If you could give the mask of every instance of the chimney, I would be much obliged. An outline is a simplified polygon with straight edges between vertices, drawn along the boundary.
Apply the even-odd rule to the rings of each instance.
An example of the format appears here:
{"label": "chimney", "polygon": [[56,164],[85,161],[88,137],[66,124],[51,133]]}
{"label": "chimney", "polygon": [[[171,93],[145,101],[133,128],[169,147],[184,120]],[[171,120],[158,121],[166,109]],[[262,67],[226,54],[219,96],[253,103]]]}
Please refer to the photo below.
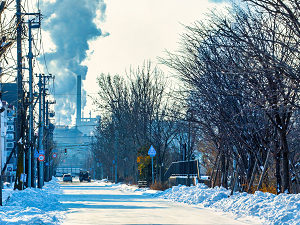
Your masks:
{"label": "chimney", "polygon": [[80,126],[81,124],[81,75],[77,75],[77,105],[76,120],[76,126]]}

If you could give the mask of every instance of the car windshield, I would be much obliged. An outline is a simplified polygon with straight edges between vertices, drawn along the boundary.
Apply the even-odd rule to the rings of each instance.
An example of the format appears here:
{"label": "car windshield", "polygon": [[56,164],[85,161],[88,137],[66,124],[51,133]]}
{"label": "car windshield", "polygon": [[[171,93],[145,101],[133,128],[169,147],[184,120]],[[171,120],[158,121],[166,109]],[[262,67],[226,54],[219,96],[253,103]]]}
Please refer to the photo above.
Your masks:
{"label": "car windshield", "polygon": [[71,175],[64,175],[64,177],[71,177]]}

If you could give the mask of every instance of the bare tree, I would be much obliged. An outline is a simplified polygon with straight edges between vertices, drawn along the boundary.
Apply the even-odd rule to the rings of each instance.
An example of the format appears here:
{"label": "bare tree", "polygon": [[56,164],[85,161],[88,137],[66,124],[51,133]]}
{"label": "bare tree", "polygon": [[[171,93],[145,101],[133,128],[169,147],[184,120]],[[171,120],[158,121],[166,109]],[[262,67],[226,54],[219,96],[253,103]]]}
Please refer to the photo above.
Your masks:
{"label": "bare tree", "polygon": [[[106,118],[106,126],[96,132],[103,133],[100,137],[106,139],[103,143],[109,142],[111,147],[106,149],[106,155],[118,154],[118,158],[125,159],[123,163],[124,170],[134,164],[131,174],[134,178],[137,178],[137,157],[138,149],[142,149],[149,148],[152,143],[157,152],[156,159],[158,169],[161,165],[172,141],[178,129],[176,125],[176,121],[169,115],[172,111],[173,115],[176,111],[168,98],[168,94],[167,89],[168,85],[163,73],[156,67],[152,68],[151,63],[150,62],[135,70],[130,70],[125,79],[117,75],[113,77],[109,75],[101,75],[98,77],[99,89],[99,97],[93,100],[95,104],[102,113],[102,117]],[[118,146],[111,145],[113,135]],[[111,134],[103,134],[107,132]]]}
{"label": "bare tree", "polygon": [[[191,94],[189,99],[191,107],[198,112],[196,122],[200,124],[212,139],[220,153],[221,166],[223,175],[226,176],[226,161],[230,161],[230,154],[239,165],[240,175],[247,174],[246,181],[249,185],[255,159],[262,166],[267,164],[269,152],[278,139],[277,132],[280,138],[280,150],[282,154],[283,178],[283,191],[290,191],[289,160],[289,149],[287,137],[291,119],[295,110],[295,104],[298,100],[297,86],[293,79],[298,68],[298,57],[297,45],[289,27],[283,25],[278,18],[260,11],[259,8],[235,6],[228,10],[227,15],[219,14],[215,12],[211,14],[205,24],[201,22],[196,23],[192,26],[186,26],[186,33],[182,35],[181,44],[181,49],[175,54],[168,53],[168,58],[161,61],[175,70],[179,77],[186,85]],[[224,156],[229,157],[225,161]]]}

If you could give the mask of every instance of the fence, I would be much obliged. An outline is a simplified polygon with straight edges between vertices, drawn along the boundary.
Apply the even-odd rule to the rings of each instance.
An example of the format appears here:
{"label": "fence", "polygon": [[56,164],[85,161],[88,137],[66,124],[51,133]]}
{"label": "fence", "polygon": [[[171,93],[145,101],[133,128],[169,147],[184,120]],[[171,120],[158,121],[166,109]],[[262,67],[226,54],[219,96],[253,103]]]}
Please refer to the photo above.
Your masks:
{"label": "fence", "polygon": [[[164,180],[166,181],[172,176],[187,176],[188,173],[191,175],[189,176],[198,177],[199,180],[201,176],[200,173],[200,165],[198,161],[199,160],[193,160],[189,162],[187,161],[172,162],[171,166],[169,167],[164,176]],[[188,164],[189,166],[189,172],[188,169]]]}

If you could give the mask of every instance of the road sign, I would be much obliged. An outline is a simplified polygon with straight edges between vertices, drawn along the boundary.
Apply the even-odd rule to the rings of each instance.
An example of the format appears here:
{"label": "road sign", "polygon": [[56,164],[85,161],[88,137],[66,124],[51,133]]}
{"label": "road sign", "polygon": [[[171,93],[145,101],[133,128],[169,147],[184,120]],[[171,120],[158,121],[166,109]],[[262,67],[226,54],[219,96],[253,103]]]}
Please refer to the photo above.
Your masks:
{"label": "road sign", "polygon": [[57,154],[58,150],[57,149],[53,149],[52,152],[56,152]]}
{"label": "road sign", "polygon": [[153,146],[151,144],[149,151],[148,150],[148,154],[151,158],[152,166],[152,185],[154,185],[154,175],[153,162],[153,158],[156,154],[156,152]]}
{"label": "road sign", "polygon": [[39,155],[45,155],[45,151],[43,150],[39,150]]}
{"label": "road sign", "polygon": [[34,156],[36,158],[38,158],[39,154],[37,150],[38,149],[35,149]]}
{"label": "road sign", "polygon": [[53,153],[52,156],[54,158],[56,158],[57,157],[57,153]]}
{"label": "road sign", "polygon": [[150,157],[154,157],[156,154],[156,152],[153,146],[151,144],[149,151],[148,150],[148,154]]}
{"label": "road sign", "polygon": [[45,156],[40,154],[38,158],[39,161],[42,162],[45,160]]}

